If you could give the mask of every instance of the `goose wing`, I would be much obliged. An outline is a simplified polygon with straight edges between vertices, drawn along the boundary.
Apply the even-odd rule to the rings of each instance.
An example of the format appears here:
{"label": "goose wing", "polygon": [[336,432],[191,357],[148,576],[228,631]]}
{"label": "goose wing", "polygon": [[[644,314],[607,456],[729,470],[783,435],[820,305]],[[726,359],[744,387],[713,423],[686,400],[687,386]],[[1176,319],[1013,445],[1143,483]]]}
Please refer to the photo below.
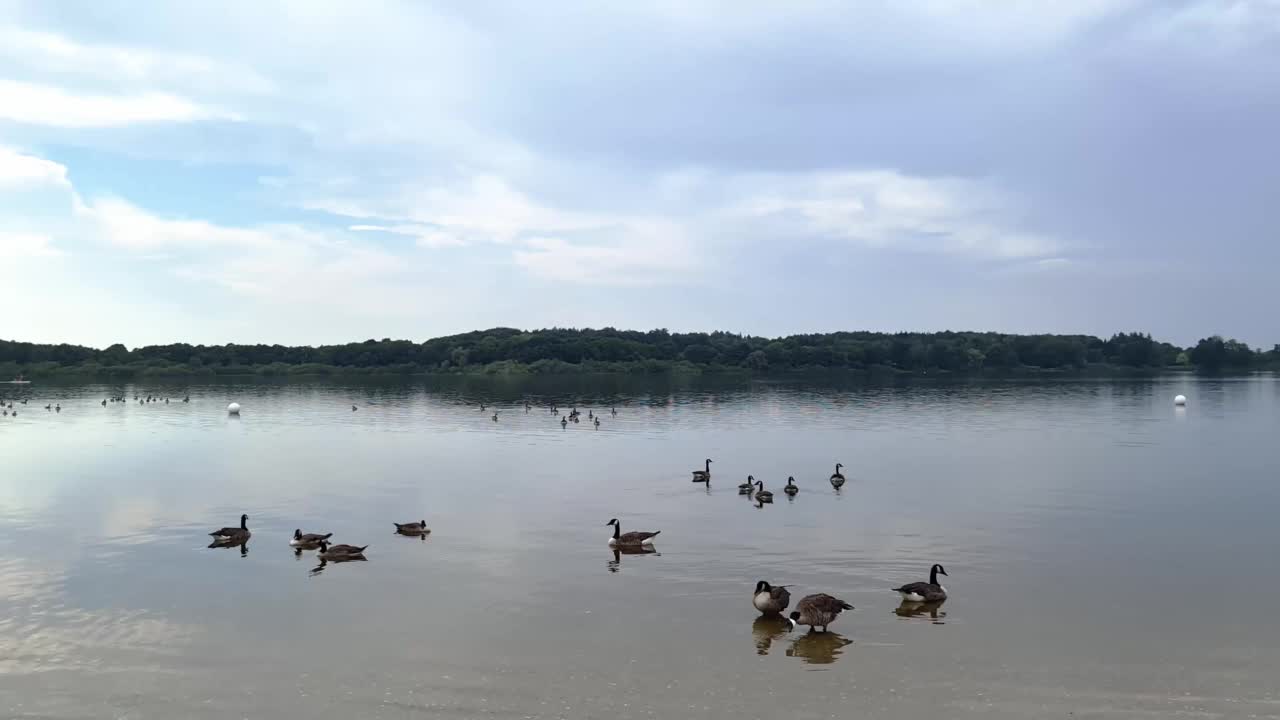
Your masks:
{"label": "goose wing", "polygon": [[304,534],[299,539],[300,542],[305,543],[315,544],[328,539],[333,533],[322,534],[312,533]]}
{"label": "goose wing", "polygon": [[344,544],[329,546],[327,554],[360,554],[369,546],[360,547]]}
{"label": "goose wing", "polygon": [[233,537],[246,533],[245,529],[240,527],[225,527],[208,534],[211,536],[216,537]]}
{"label": "goose wing", "polygon": [[618,542],[624,544],[638,544],[657,536],[661,531],[650,532],[646,531],[633,531],[619,535]]}
{"label": "goose wing", "polygon": [[801,599],[795,608],[803,615],[824,615],[832,617],[839,614],[842,610],[852,609],[853,606],[844,601],[824,593],[814,594]]}
{"label": "goose wing", "polygon": [[786,587],[780,586],[776,586],[771,588],[770,594],[772,599],[779,603],[784,610],[790,604],[790,594]]}

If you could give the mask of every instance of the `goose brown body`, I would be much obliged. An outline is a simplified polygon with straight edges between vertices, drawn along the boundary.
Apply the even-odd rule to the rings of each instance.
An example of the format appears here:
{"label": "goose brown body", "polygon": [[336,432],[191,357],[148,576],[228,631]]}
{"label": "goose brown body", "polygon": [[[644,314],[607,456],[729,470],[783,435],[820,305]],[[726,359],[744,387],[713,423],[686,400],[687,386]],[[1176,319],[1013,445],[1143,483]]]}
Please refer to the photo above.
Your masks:
{"label": "goose brown body", "polygon": [[821,593],[803,597],[796,605],[796,610],[791,613],[789,618],[793,627],[800,625],[807,625],[812,629],[817,629],[821,632],[825,632],[828,625],[834,621],[842,611],[854,609],[852,605],[825,593]]}

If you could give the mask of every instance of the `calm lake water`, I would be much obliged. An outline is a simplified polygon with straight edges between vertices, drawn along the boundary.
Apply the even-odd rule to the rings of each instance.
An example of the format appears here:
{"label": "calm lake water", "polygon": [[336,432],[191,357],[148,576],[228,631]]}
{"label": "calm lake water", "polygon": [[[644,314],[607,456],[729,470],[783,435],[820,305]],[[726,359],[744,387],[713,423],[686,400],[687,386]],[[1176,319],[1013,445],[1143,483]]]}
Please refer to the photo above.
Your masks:
{"label": "calm lake water", "polygon": [[[1280,628],[1271,605],[1280,594],[1274,514],[1280,503],[1280,385],[1273,378],[890,385],[608,378],[370,382],[0,386],[6,399],[30,397],[17,418],[0,417],[0,716],[7,718],[851,718],[1280,718]],[[854,604],[824,637],[759,621],[749,598],[758,579],[793,585],[793,597],[823,590]],[[894,586],[922,578],[935,561],[948,567],[951,598],[934,616],[900,616]],[[296,557],[286,541],[296,527],[369,547],[367,562],[318,566],[313,552]],[[628,530],[662,530],[654,554],[615,556],[606,543],[613,516]],[[736,493],[748,472],[777,492],[793,474],[802,491],[760,509]],[[241,511],[251,516],[248,549],[207,549],[209,530],[237,523]],[[392,523],[423,519],[435,530],[426,541],[393,535]],[[117,393],[168,395],[171,404],[99,403]],[[546,407],[581,408],[584,422],[563,429]],[[688,481],[707,456],[715,460],[710,490]],[[826,480],[839,460],[850,480],[838,495]],[[614,404],[597,431],[584,416]],[[245,407],[239,420],[224,412],[232,399]],[[1177,393],[1190,397],[1185,411],[1172,407]]]}

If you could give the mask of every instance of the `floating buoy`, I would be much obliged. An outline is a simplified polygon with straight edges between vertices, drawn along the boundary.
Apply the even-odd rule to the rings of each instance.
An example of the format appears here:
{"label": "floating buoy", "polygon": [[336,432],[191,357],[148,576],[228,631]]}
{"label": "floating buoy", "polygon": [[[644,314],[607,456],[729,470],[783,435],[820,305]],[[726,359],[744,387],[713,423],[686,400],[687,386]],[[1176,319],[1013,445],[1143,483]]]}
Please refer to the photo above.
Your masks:
{"label": "floating buoy", "polygon": [[1174,399],[1175,406],[1185,406],[1187,403],[1187,399],[1185,395],[1178,394]]}
{"label": "floating buoy", "polygon": [[241,407],[238,403],[233,402],[228,405],[227,409],[229,414],[234,415],[239,415]]}

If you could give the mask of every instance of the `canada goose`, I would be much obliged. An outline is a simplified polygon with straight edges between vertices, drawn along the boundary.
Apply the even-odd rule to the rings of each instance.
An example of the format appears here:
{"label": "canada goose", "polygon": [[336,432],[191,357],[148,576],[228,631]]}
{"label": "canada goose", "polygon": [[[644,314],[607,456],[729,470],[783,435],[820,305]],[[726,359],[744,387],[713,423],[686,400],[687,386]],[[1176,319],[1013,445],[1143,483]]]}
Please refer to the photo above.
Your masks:
{"label": "canada goose", "polygon": [[101,404],[102,404],[103,408],[107,406],[107,400],[105,399],[103,399]]}
{"label": "canada goose", "polygon": [[46,405],[44,409],[45,409],[48,411],[52,409],[52,405],[50,404],[48,405]]}
{"label": "canada goose", "polygon": [[322,534],[311,533],[303,534],[300,529],[296,529],[294,534],[289,543],[291,547],[311,549],[319,545],[322,541],[326,541],[331,537],[332,533]]}
{"label": "canada goose", "polygon": [[596,429],[598,429],[601,423],[599,417],[594,418],[594,425]]}
{"label": "canada goose", "polygon": [[746,482],[738,486],[739,495],[750,495],[755,489],[755,480],[753,476],[749,475]]}
{"label": "canada goose", "polygon": [[803,597],[796,605],[796,610],[791,613],[789,619],[792,630],[799,625],[808,625],[811,630],[820,628],[819,632],[826,632],[827,626],[835,620],[843,610],[852,610],[853,606],[839,599],[824,593],[820,593]]}
{"label": "canada goose", "polygon": [[588,415],[588,419],[593,419],[594,415],[592,410],[589,410]]}
{"label": "canada goose", "polygon": [[169,398],[166,397],[165,400],[165,404],[169,404],[170,402]]}
{"label": "canada goose", "polygon": [[482,412],[485,411],[486,411],[486,406],[484,402],[480,403],[480,408]]}
{"label": "canada goose", "polygon": [[710,469],[711,459],[705,459],[705,469],[692,471],[692,482],[709,482],[711,477]]}
{"label": "canada goose", "polygon": [[329,561],[340,562],[346,560],[364,559],[363,554],[369,545],[360,547],[344,544],[333,545],[331,546],[323,540],[318,543],[319,550],[318,557],[323,560]]}
{"label": "canada goose", "polygon": [[55,411],[58,412],[60,412],[60,404],[57,404],[55,407]]}
{"label": "canada goose", "polygon": [[431,531],[426,525],[425,519],[418,522],[400,523],[393,523],[396,528],[396,532],[405,535],[425,535],[430,533]]}
{"label": "canada goose", "polygon": [[357,405],[353,404],[350,409],[354,412],[356,412],[358,409]]}
{"label": "canada goose", "polygon": [[931,567],[929,582],[915,582],[892,589],[901,595],[904,600],[914,602],[939,602],[947,599],[947,593],[945,588],[936,582],[939,574],[947,576],[946,570],[939,564],[935,564]]}
{"label": "canada goose", "polygon": [[764,490],[762,481],[757,481],[756,484],[758,488],[754,498],[760,503],[772,503],[773,499],[773,492]]}
{"label": "canada goose", "polygon": [[616,417],[618,413],[615,407],[611,407],[611,414]]}
{"label": "canada goose", "polygon": [[753,597],[753,606],[764,615],[777,615],[786,610],[790,601],[790,594],[785,586],[772,586],[766,581],[762,580],[757,583]]}
{"label": "canada goose", "polygon": [[246,540],[251,536],[251,532],[247,528],[247,514],[242,514],[240,519],[241,523],[239,527],[224,527],[208,534],[220,541],[242,541]]}
{"label": "canada goose", "polygon": [[840,472],[843,464],[837,463],[835,467],[835,472],[831,475],[830,480],[831,484],[834,488],[838,489],[844,485],[846,480],[845,476]]}
{"label": "canada goose", "polygon": [[634,531],[626,533],[621,533],[619,521],[615,518],[610,520],[605,526],[614,526],[613,534],[607,543],[611,546],[647,546],[652,545],[652,539],[661,532]]}
{"label": "canada goose", "polygon": [[498,413],[496,412],[492,415],[491,419],[494,423],[498,421]]}
{"label": "canada goose", "polygon": [[787,484],[784,488],[784,493],[790,496],[795,496],[798,492],[798,486],[795,485],[794,478],[789,475]]}
{"label": "canada goose", "polygon": [[183,401],[184,403],[188,403],[190,402],[190,398],[188,394],[187,396],[184,397]]}
{"label": "canada goose", "polygon": [[567,426],[568,422],[564,415],[563,417],[562,415],[560,422],[562,426],[562,428],[566,426]]}

